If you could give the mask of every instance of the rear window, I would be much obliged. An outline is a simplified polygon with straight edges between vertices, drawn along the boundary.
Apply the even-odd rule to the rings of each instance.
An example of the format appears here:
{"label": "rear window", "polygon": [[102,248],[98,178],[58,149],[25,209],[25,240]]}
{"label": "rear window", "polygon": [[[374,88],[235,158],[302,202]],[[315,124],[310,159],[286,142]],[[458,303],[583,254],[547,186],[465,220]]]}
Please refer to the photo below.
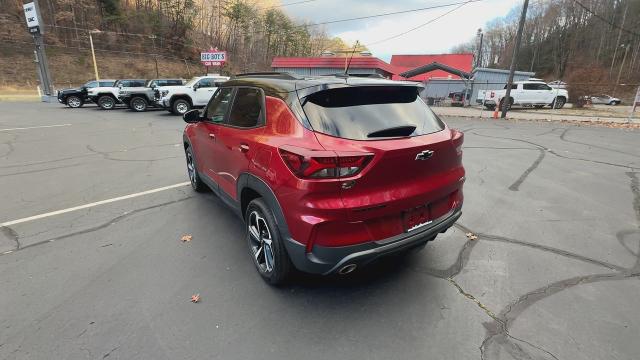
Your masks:
{"label": "rear window", "polygon": [[310,95],[303,100],[303,109],[314,131],[338,137],[357,140],[374,140],[386,137],[403,136],[417,136],[433,133],[444,129],[444,125],[427,106],[418,95],[418,88],[407,86],[372,86],[368,87],[350,87],[325,90]]}

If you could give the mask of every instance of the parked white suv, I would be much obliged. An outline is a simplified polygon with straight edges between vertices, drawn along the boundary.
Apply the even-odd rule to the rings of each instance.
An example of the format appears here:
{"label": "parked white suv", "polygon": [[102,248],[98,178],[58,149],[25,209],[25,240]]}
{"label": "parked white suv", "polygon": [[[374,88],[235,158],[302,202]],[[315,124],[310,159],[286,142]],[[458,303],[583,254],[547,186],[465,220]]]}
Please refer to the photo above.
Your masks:
{"label": "parked white suv", "polygon": [[185,84],[180,86],[166,86],[155,88],[155,104],[177,115],[181,115],[195,107],[204,107],[220,85],[230,79],[228,77],[217,75],[206,75],[208,76],[194,77]]}
{"label": "parked white suv", "polygon": [[143,79],[121,79],[116,81],[112,87],[97,87],[88,89],[87,96],[90,100],[97,104],[102,110],[110,110],[116,107],[121,102],[118,98],[120,89],[132,87],[144,87],[147,80]]}
{"label": "parked white suv", "polygon": [[[550,106],[558,109],[563,107],[566,103],[568,99],[568,94],[567,90],[558,88],[553,88],[541,81],[530,81],[522,81],[514,82],[510,93],[509,106],[516,105],[527,107],[532,107],[541,108],[545,106]],[[485,106],[487,109],[494,110],[498,104],[501,109],[506,93],[506,84],[503,90],[489,90],[479,91],[477,101]]]}

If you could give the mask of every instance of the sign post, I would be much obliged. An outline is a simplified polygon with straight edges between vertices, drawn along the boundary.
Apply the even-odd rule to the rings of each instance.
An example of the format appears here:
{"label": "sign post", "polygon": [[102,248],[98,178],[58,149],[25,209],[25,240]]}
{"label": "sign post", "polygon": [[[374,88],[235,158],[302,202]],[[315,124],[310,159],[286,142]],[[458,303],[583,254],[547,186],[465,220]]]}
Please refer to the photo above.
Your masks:
{"label": "sign post", "polygon": [[640,85],[637,90],[636,94],[634,98],[632,107],[631,111],[629,115],[629,121],[631,121],[638,105],[639,103],[640,105]]}
{"label": "sign post", "polygon": [[35,61],[38,65],[38,72],[40,80],[40,84],[44,94],[47,97],[52,95],[51,77],[46,56],[42,35],[44,32],[42,25],[39,8],[37,0],[32,1],[34,2],[23,4],[23,8],[27,24],[28,30],[33,36],[35,45]]}
{"label": "sign post", "polygon": [[225,63],[227,59],[227,51],[220,51],[216,48],[213,48],[206,52],[201,52],[201,62],[205,67],[207,74],[209,66],[217,66],[221,68]]}

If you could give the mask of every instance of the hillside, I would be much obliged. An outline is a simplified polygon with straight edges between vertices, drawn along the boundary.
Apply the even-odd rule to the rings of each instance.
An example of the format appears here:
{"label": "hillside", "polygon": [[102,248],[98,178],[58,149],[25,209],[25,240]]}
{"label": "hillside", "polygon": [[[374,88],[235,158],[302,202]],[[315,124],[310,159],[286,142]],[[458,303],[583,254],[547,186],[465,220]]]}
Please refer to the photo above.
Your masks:
{"label": "hillside", "polygon": [[[228,61],[221,73],[232,73],[244,71],[268,70],[273,56],[304,56],[319,55],[323,50],[347,47],[339,38],[329,38],[323,28],[296,23],[285,14],[277,1],[203,0],[44,0],[39,3],[45,28],[45,42],[55,87],[61,87],[80,83],[94,77],[89,46],[89,30],[101,30],[93,36],[100,76],[104,78],[135,77],[156,77],[155,60],[157,59],[160,76],[187,77],[205,72],[199,61],[199,51],[215,47],[228,51]],[[0,0],[0,81],[0,86],[20,86],[38,83],[33,60],[33,40],[26,30],[22,10],[22,0]]]}
{"label": "hillside", "polygon": [[[631,97],[640,81],[640,0],[531,0],[529,6],[519,55],[517,59],[517,70],[536,71],[536,76],[551,80],[562,79],[570,84],[572,97],[593,93],[604,92],[621,94],[617,96]],[[485,26],[480,65],[488,67],[508,68],[511,62],[517,27],[522,6],[516,6],[505,18],[497,18]],[[477,54],[479,43],[477,39],[473,39],[466,43],[453,47],[452,52],[472,52]]]}

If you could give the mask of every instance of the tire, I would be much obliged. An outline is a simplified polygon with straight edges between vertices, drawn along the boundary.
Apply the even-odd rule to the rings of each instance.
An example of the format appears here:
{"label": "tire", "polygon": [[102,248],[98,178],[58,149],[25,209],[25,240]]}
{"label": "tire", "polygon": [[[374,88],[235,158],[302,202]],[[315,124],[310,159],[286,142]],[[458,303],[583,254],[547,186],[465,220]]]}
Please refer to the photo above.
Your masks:
{"label": "tire", "polygon": [[137,112],[143,112],[147,110],[148,104],[147,100],[144,98],[139,96],[135,96],[130,100],[129,105],[130,109]]}
{"label": "tire", "polygon": [[191,110],[191,105],[188,100],[182,99],[176,99],[172,104],[172,108],[171,106],[172,112],[176,115],[182,115],[188,111]]}
{"label": "tire", "polygon": [[619,102],[615,101],[611,101],[609,104],[609,105],[614,106],[619,104]]}
{"label": "tire", "polygon": [[245,216],[246,229],[246,239],[250,255],[256,268],[261,276],[268,284],[276,286],[284,284],[292,274],[294,270],[281,237],[272,212],[266,204],[261,198],[253,199],[248,205]]}
{"label": "tire", "polygon": [[72,96],[67,97],[66,101],[66,105],[71,108],[78,108],[82,107],[83,103],[83,100],[79,97],[74,95],[70,95]]}
{"label": "tire", "polygon": [[[513,99],[511,99],[510,98],[509,103],[507,106],[507,110],[510,110],[513,104]],[[504,99],[505,98],[501,99],[499,105],[499,109],[502,110],[503,108],[503,103]]]}
{"label": "tire", "polygon": [[102,95],[98,97],[97,102],[99,107],[103,110],[111,110],[115,108],[116,102],[112,95]]}
{"label": "tire", "polygon": [[554,109],[561,109],[565,104],[566,103],[566,99],[563,97],[558,97],[552,102],[551,107]]}
{"label": "tire", "polygon": [[190,146],[185,147],[185,153],[187,165],[187,171],[190,181],[192,188],[197,192],[205,192],[209,189],[202,181],[197,170],[196,161]]}

